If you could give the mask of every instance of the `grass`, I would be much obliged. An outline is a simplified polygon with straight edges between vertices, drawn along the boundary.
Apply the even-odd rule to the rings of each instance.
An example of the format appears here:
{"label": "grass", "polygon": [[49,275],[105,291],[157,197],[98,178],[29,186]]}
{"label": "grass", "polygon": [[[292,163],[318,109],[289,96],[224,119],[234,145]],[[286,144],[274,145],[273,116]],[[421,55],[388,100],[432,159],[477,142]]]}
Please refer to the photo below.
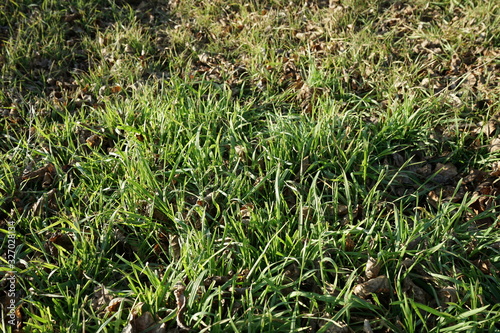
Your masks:
{"label": "grass", "polygon": [[[4,292],[0,294],[5,312],[11,298],[17,306],[14,328],[3,318],[3,331],[51,332],[171,332],[183,331],[180,323],[201,332],[361,332],[366,320],[375,332],[497,332],[500,328],[498,189],[496,184],[498,155],[493,146],[500,129],[498,124],[500,7],[493,2],[433,2],[353,1],[307,4],[302,2],[256,1],[246,4],[190,1],[176,2],[89,1],[9,0],[0,6],[0,132],[0,222]],[[9,223],[15,221],[15,267],[9,267]],[[376,258],[379,280],[365,276],[369,258]],[[9,271],[16,275],[15,297],[7,295]],[[182,310],[178,304],[179,283],[185,285],[186,304]],[[384,281],[384,288],[369,287],[376,281]]]}

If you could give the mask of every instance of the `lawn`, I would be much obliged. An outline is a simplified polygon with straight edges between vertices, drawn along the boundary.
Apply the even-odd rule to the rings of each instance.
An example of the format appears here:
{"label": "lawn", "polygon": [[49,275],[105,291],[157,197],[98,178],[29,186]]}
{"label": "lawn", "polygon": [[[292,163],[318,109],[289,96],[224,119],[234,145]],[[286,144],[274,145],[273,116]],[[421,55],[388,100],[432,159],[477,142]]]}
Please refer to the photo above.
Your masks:
{"label": "lawn", "polygon": [[500,5],[495,1],[453,1],[334,0],[298,1],[257,0],[246,2],[183,0],[4,0],[0,5],[0,215],[2,331],[10,332],[120,332],[124,333],[225,332],[500,332]]}

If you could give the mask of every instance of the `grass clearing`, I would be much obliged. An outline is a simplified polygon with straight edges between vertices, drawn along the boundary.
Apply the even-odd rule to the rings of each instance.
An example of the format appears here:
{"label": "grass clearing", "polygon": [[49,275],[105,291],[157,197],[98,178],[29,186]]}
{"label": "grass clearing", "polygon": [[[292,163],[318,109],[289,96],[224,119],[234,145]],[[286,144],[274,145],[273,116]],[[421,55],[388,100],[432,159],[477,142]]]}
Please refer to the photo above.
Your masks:
{"label": "grass clearing", "polygon": [[500,237],[498,215],[499,138],[500,7],[492,1],[442,2],[349,1],[307,2],[254,1],[248,4],[190,1],[52,1],[9,0],[0,6],[0,241],[2,245],[2,329],[9,332],[357,332],[497,332],[500,328]]}

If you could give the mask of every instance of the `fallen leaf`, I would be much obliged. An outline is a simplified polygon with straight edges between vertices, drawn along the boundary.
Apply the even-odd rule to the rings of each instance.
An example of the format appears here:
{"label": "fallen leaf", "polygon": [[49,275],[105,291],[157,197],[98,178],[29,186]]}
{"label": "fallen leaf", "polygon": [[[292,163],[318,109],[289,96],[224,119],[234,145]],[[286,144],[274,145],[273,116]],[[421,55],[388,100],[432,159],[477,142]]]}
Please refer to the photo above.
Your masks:
{"label": "fallen leaf", "polygon": [[184,294],[184,292],[186,288],[183,284],[180,283],[176,285],[176,289],[174,293],[176,299],[177,311],[176,320],[178,327],[182,330],[188,331],[191,329],[185,325],[184,320],[184,313],[186,309],[186,305],[187,301],[186,297]]}
{"label": "fallen leaf", "polygon": [[72,14],[68,14],[64,16],[64,21],[70,23],[74,21],[82,18],[83,16],[82,14],[78,13],[74,13]]}
{"label": "fallen leaf", "polygon": [[434,170],[435,175],[433,179],[435,182],[440,183],[445,183],[449,181],[458,174],[457,168],[452,164],[450,163],[445,164],[439,163],[438,162]]}
{"label": "fallen leaf", "polygon": [[363,332],[368,333],[373,333],[373,331],[371,327],[370,323],[368,319],[364,319]]}
{"label": "fallen leaf", "polygon": [[245,159],[246,154],[246,150],[244,146],[238,145],[237,144],[234,148],[236,154],[241,161],[244,161]]}
{"label": "fallen leaf", "polygon": [[390,286],[389,281],[387,277],[383,275],[380,276],[363,283],[356,285],[353,289],[353,293],[357,296],[364,299],[370,296],[370,294],[375,293],[377,294],[380,293],[390,292]]}
{"label": "fallen leaf", "polygon": [[337,208],[337,212],[338,216],[343,216],[347,215],[348,211],[348,206],[341,204],[339,204]]}
{"label": "fallen leaf", "polygon": [[177,261],[180,258],[181,254],[181,250],[179,242],[179,238],[178,235],[173,234],[169,234],[169,241],[170,245],[171,253],[172,258]]}
{"label": "fallen leaf", "polygon": [[55,212],[59,210],[59,207],[56,194],[58,193],[55,188],[40,197],[33,205],[31,209],[33,216],[41,216],[50,212]]}
{"label": "fallen leaf", "polygon": [[438,290],[437,294],[441,303],[455,303],[458,301],[458,297],[457,290],[453,287],[446,287]]}
{"label": "fallen leaf", "polygon": [[500,138],[496,137],[498,138],[494,138],[491,142],[489,148],[490,153],[494,153],[500,151]]}
{"label": "fallen leaf", "polygon": [[215,287],[224,285],[230,278],[229,276],[214,276],[212,277],[206,278],[204,281],[204,286],[208,288],[209,287],[213,284]]}
{"label": "fallen leaf", "polygon": [[33,186],[36,184],[41,184],[43,189],[51,186],[56,175],[56,169],[52,163],[49,163],[44,166],[34,171],[31,171],[31,165],[28,165],[26,169],[23,173],[22,180],[26,182],[29,187]]}
{"label": "fallen leaf", "polygon": [[365,271],[365,274],[368,279],[371,279],[377,277],[381,267],[376,258],[370,257],[369,256]]}
{"label": "fallen leaf", "polygon": [[135,138],[140,142],[144,142],[145,139],[143,135],[139,133],[135,133]]}
{"label": "fallen leaf", "polygon": [[113,298],[105,309],[106,312],[111,313],[118,311],[119,308],[122,303],[125,302],[133,303],[130,299],[123,297],[116,297],[118,298]]}
{"label": "fallen leaf", "polygon": [[86,139],[86,143],[87,143],[89,147],[96,148],[100,146],[102,144],[103,140],[102,136],[95,134],[93,134]]}
{"label": "fallen leaf", "polygon": [[417,302],[423,304],[427,304],[427,300],[429,297],[427,293],[420,287],[415,284],[409,277],[406,277],[403,282],[403,291],[411,298]]}
{"label": "fallen leaf", "polygon": [[253,211],[254,207],[254,205],[250,203],[246,204],[244,204],[240,209],[240,216],[243,223],[248,224],[251,218],[251,215]]}
{"label": "fallen leaf", "polygon": [[491,268],[495,268],[494,267],[489,259],[484,260],[480,259],[478,259],[471,262],[484,274],[487,275],[491,275]]}
{"label": "fallen leaf", "polygon": [[94,292],[92,300],[92,307],[95,312],[99,312],[103,310],[106,306],[113,298],[113,296],[109,294],[109,290],[102,285],[100,285],[94,289]]}
{"label": "fallen leaf", "polygon": [[121,91],[122,90],[121,86],[117,85],[114,85],[116,86],[110,87],[110,91],[113,93],[117,93]]}
{"label": "fallen leaf", "polygon": [[151,313],[147,311],[139,315],[142,310],[144,303],[140,302],[133,308],[129,316],[129,322],[122,331],[122,333],[141,333],[145,332],[158,333],[166,333],[166,327],[165,323],[161,324],[156,327],[155,328],[156,322]]}
{"label": "fallen leaf", "polygon": [[355,244],[350,235],[348,234],[345,239],[345,251],[350,252],[354,250],[355,246]]}
{"label": "fallen leaf", "polygon": [[486,123],[487,124],[481,123],[479,124],[480,126],[476,128],[476,129],[471,132],[474,134],[483,134],[487,137],[488,137],[492,136],[495,132],[497,123],[495,121],[491,120]]}
{"label": "fallen leaf", "polygon": [[57,256],[59,255],[59,251],[58,247],[59,247],[71,253],[73,250],[73,241],[71,237],[67,234],[59,233],[54,233],[45,244],[45,250],[53,256]]}

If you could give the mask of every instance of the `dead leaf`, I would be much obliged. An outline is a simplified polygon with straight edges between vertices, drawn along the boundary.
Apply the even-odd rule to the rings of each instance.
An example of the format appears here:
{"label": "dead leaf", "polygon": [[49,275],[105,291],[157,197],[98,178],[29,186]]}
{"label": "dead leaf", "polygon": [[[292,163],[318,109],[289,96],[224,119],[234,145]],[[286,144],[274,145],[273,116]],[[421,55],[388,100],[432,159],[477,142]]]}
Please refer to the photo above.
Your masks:
{"label": "dead leaf", "polygon": [[166,333],[166,327],[165,323],[161,324],[156,327],[155,328],[156,322],[151,313],[147,311],[139,315],[142,311],[143,302],[140,302],[133,308],[129,316],[129,322],[122,331],[122,333],[142,333],[146,331],[153,333]]}
{"label": "dead leaf", "polygon": [[112,87],[110,87],[111,94],[112,93],[118,93],[122,90],[121,86],[117,85],[116,85]]}
{"label": "dead leaf", "polygon": [[78,13],[74,13],[72,14],[68,14],[64,16],[64,21],[70,23],[74,21],[82,18],[83,16],[82,14]]}
{"label": "dead leaf", "polygon": [[86,143],[87,143],[89,147],[93,148],[97,148],[98,147],[102,144],[103,140],[103,137],[99,135],[95,134],[93,134],[86,139]]}
{"label": "dead leaf", "polygon": [[355,246],[355,244],[350,235],[348,234],[345,239],[345,251],[350,252],[354,250]]}
{"label": "dead leaf", "polygon": [[434,170],[435,175],[433,179],[435,182],[440,183],[445,183],[449,181],[458,174],[457,168],[454,165],[450,163],[445,164],[439,163],[438,162]]}
{"label": "dead leaf", "polygon": [[118,298],[113,298],[105,309],[105,311],[109,313],[113,313],[117,311],[122,303],[126,301],[131,302],[133,301],[123,297],[116,297]]}
{"label": "dead leaf", "polygon": [[337,212],[338,216],[344,216],[348,214],[348,206],[341,204],[340,203],[337,207]]}
{"label": "dead leaf", "polygon": [[28,165],[23,173],[22,180],[26,182],[28,186],[33,186],[37,184],[41,184],[43,189],[51,186],[56,175],[56,171],[55,166],[51,163],[49,163],[44,166],[34,171],[31,171],[31,165]]}
{"label": "dead leaf", "polygon": [[240,215],[241,219],[244,224],[248,224],[250,221],[251,217],[254,207],[254,205],[250,203],[246,203],[248,204],[244,204],[240,209]]}
{"label": "dead leaf", "polygon": [[423,289],[418,286],[408,277],[406,277],[403,282],[403,290],[409,297],[413,299],[417,302],[423,304],[427,304],[427,300],[429,296]]}
{"label": "dead leaf", "polygon": [[208,288],[209,287],[213,284],[215,286],[221,286],[225,284],[231,278],[228,276],[215,276],[207,278],[204,281],[204,286]]}
{"label": "dead leaf", "polygon": [[113,296],[109,294],[109,290],[102,285],[100,285],[94,289],[94,292],[92,300],[92,307],[95,312],[99,312],[103,310],[106,306],[113,298]]}
{"label": "dead leaf", "polygon": [[135,138],[140,142],[144,142],[145,139],[143,135],[139,133],[135,133]]}
{"label": "dead leaf", "polygon": [[353,289],[353,293],[357,296],[361,298],[365,299],[370,296],[370,294],[374,293],[378,294],[379,293],[385,293],[390,291],[390,286],[389,281],[387,277],[383,275],[380,276],[363,283],[356,285]]}
{"label": "dead leaf", "polygon": [[55,188],[40,197],[33,205],[31,209],[33,216],[41,216],[50,212],[55,212],[59,210],[59,207],[56,195],[57,193]]}
{"label": "dead leaf", "polygon": [[[473,187],[477,186],[480,182],[482,182],[486,176],[486,173],[483,171],[475,169],[471,169],[473,170],[470,170],[469,174],[463,178],[463,183],[465,184],[472,183]],[[492,174],[492,176],[497,176],[493,174]],[[493,170],[492,173],[494,172]]]}
{"label": "dead leaf", "polygon": [[377,277],[380,271],[381,267],[376,258],[370,257],[369,256],[365,271],[365,274],[368,279],[371,279]]}
{"label": "dead leaf", "polygon": [[489,148],[490,153],[494,153],[500,151],[500,138],[496,137],[498,138],[494,138],[491,142]]}
{"label": "dead leaf", "polygon": [[486,137],[490,137],[491,136],[495,133],[497,124],[495,121],[491,120],[486,123],[487,124],[479,123],[480,126],[476,128],[476,129],[471,132],[474,134],[478,134],[483,133]]}
{"label": "dead leaf", "polygon": [[246,293],[250,288],[248,287],[230,287],[229,290],[233,295],[240,297],[245,295]]}
{"label": "dead leaf", "polygon": [[413,240],[408,243],[406,249],[410,251],[411,250],[413,250],[417,249],[418,245],[419,245],[423,243],[425,247],[426,245],[426,241],[422,242],[423,240],[421,236],[418,236]]}
{"label": "dead leaf", "polygon": [[54,233],[45,244],[45,250],[53,256],[57,256],[59,255],[59,251],[58,247],[59,247],[71,253],[73,250],[73,243],[72,236],[71,238],[68,234],[58,233]]}
{"label": "dead leaf", "polygon": [[368,333],[373,333],[373,331],[371,327],[370,323],[368,319],[365,319],[364,322],[363,328],[363,332]]}
{"label": "dead leaf", "polygon": [[191,329],[185,325],[184,320],[184,313],[186,309],[186,304],[187,300],[185,294],[184,296],[184,292],[186,288],[183,284],[179,283],[176,286],[176,291],[175,289],[174,294],[176,299],[177,311],[176,321],[178,326],[181,330],[189,331]]}
{"label": "dead leaf", "polygon": [[438,290],[437,294],[441,303],[455,303],[458,301],[458,297],[457,290],[453,287],[446,287]]}
{"label": "dead leaf", "polygon": [[354,332],[347,324],[330,320],[326,321],[323,320],[324,324],[322,326],[320,323],[320,327],[327,327],[325,331],[321,330],[326,333],[347,333]]}
{"label": "dead leaf", "polygon": [[463,199],[465,194],[465,189],[461,186],[457,191],[453,185],[447,185],[435,191],[430,191],[427,196],[427,200],[430,205],[437,209],[441,203],[452,202],[456,203]]}
{"label": "dead leaf", "polygon": [[172,258],[177,261],[180,258],[181,254],[181,250],[179,242],[179,238],[178,235],[173,234],[169,234],[169,241],[170,245],[171,253]]}
{"label": "dead leaf", "polygon": [[236,145],[234,148],[236,154],[241,161],[245,161],[246,155],[246,151],[245,147],[240,145]]}
{"label": "dead leaf", "polygon": [[484,260],[480,259],[478,259],[471,262],[484,274],[487,275],[491,275],[491,268],[495,268],[494,267],[489,259]]}

